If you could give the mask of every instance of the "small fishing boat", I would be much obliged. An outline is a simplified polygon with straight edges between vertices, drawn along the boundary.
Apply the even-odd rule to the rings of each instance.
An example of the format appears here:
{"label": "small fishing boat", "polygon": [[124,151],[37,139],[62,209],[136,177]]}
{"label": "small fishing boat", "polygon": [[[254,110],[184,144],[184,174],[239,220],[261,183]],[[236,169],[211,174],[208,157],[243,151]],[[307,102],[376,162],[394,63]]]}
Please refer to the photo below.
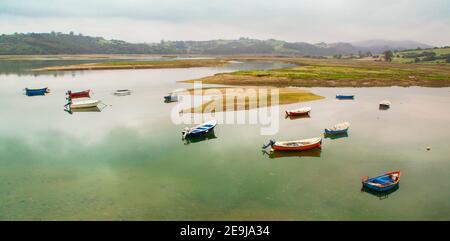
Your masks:
{"label": "small fishing boat", "polygon": [[82,98],[86,97],[89,98],[90,96],[90,90],[81,91],[77,92],[73,92],[69,90],[69,91],[66,92],[66,95],[69,96],[67,97],[71,99]]}
{"label": "small fishing boat", "polygon": [[169,102],[177,102],[178,100],[178,96],[174,95],[170,95],[172,94],[165,96],[164,95],[164,100],[166,103]]}
{"label": "small fishing boat", "polygon": [[131,90],[127,89],[119,89],[121,90],[116,90],[114,93],[114,95],[121,96],[129,95],[133,92]]}
{"label": "small fishing boat", "polygon": [[354,99],[354,95],[336,95],[336,98],[341,100],[346,99]]}
{"label": "small fishing boat", "polygon": [[347,133],[350,124],[348,123],[350,122],[344,122],[337,124],[329,128],[326,128],[325,130],[325,134],[330,135],[337,135]]}
{"label": "small fishing boat", "polygon": [[84,100],[73,102],[69,102],[69,105],[70,109],[90,108],[95,107],[101,102],[99,100],[91,99],[86,99],[88,100]]}
{"label": "small fishing boat", "polygon": [[51,92],[50,91],[46,86],[45,88],[35,89],[33,89],[25,88],[25,93],[27,96],[31,96],[44,95],[47,93]]}
{"label": "small fishing boat", "polygon": [[287,116],[298,116],[309,115],[310,111],[311,111],[311,107],[304,107],[302,108],[301,108],[293,110],[287,110],[285,111]]}
{"label": "small fishing boat", "polygon": [[190,128],[186,127],[182,132],[183,138],[187,138],[191,137],[200,136],[208,133],[212,131],[217,124],[217,121],[215,120],[211,120],[209,121],[199,125],[192,128]]}
{"label": "small fishing boat", "polygon": [[309,150],[315,148],[320,148],[321,146],[322,140],[321,136],[316,138],[306,139],[301,140],[285,141],[277,141],[271,140],[268,144],[263,146],[263,149],[265,149],[270,146],[271,146],[273,150],[278,151],[300,151]]}
{"label": "small fishing boat", "polygon": [[367,177],[367,176],[362,178],[362,184],[364,188],[367,188],[375,191],[382,192],[390,190],[394,188],[398,185],[400,181],[401,173],[400,171],[391,171],[379,176],[371,178]]}
{"label": "small fishing boat", "polygon": [[385,100],[379,103],[379,108],[382,109],[386,109],[390,108],[391,103],[389,101]]}

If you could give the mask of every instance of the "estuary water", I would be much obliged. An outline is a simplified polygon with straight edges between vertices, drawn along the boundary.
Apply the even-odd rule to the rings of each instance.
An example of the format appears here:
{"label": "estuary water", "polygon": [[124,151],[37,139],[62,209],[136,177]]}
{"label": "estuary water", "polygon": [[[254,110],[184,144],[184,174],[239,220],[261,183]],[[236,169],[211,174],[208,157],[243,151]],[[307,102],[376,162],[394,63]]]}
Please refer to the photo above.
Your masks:
{"label": "estuary water", "polygon": [[[259,62],[234,63],[224,67],[175,69],[104,70],[32,74],[28,68],[64,64],[68,61],[0,61],[0,220],[450,220],[450,214],[450,100],[450,88],[315,88],[309,89],[325,99],[305,103],[280,106],[279,132],[272,136],[260,136],[260,125],[221,124],[217,126],[213,136],[188,143],[181,139],[181,130],[186,126],[172,123],[170,113],[176,103],[163,103],[163,96],[176,89],[194,87],[190,84],[176,82],[241,69],[264,69],[285,67],[282,63]],[[287,140],[323,136],[323,129],[341,121],[350,121],[349,135],[338,138],[324,138],[322,149],[302,153],[269,155],[261,151],[261,146],[270,139]],[[360,177],[377,175],[389,170],[402,170],[402,178],[399,189],[387,195],[380,196],[361,191]],[[91,89],[93,98],[101,100],[106,106],[99,112],[75,112],[71,114],[64,111],[65,93],[68,89],[75,90]],[[311,105],[312,109],[310,118],[284,119],[283,110]],[[24,87],[37,88],[47,86],[52,90],[47,96],[28,97],[22,94]],[[356,94],[355,100],[339,101],[333,97],[339,94]],[[388,110],[378,110],[378,103],[385,99],[390,100],[393,106]],[[128,96],[115,96],[111,94],[117,89],[130,89],[134,92]]]}

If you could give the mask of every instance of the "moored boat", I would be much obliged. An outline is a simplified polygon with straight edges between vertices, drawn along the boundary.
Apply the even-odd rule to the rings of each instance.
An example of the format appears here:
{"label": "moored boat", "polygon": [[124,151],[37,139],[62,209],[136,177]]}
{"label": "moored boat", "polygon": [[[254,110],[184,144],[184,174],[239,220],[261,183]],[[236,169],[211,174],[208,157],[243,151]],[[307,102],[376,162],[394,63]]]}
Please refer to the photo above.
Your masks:
{"label": "moored boat", "polygon": [[167,102],[177,102],[178,100],[178,96],[170,94],[171,95],[164,96],[164,101]]}
{"label": "moored boat", "polygon": [[31,96],[44,95],[47,93],[48,93],[51,91],[47,88],[49,87],[44,87],[46,88],[34,89],[25,88],[25,93],[27,96]]}
{"label": "moored boat", "polygon": [[69,90],[69,91],[66,92],[66,95],[69,96],[67,97],[71,99],[82,98],[89,98],[90,96],[90,90],[81,91],[77,92],[73,92]]}
{"label": "moored boat", "polygon": [[302,108],[301,108],[293,110],[287,110],[285,111],[287,116],[298,116],[309,115],[310,111],[311,111],[311,107],[304,107]]}
{"label": "moored boat", "polygon": [[208,133],[214,130],[214,128],[217,124],[217,121],[215,120],[211,120],[204,123],[194,127],[190,128],[186,127],[182,132],[183,138],[186,138],[200,136]]}
{"label": "moored boat", "polygon": [[400,171],[389,171],[391,172],[386,172],[385,174],[375,177],[371,178],[367,177],[368,176],[362,178],[362,184],[364,188],[367,188],[375,191],[382,192],[390,190],[394,188],[398,185],[400,181],[401,173]]}
{"label": "moored boat", "polygon": [[284,141],[277,141],[271,140],[268,144],[263,146],[263,150],[264,149],[268,147],[271,146],[273,150],[278,151],[300,151],[309,150],[315,148],[320,148],[322,143],[322,138],[320,137],[316,137],[318,138],[313,138],[300,140]]}
{"label": "moored boat", "polygon": [[325,130],[325,134],[330,135],[337,135],[347,133],[347,132],[349,128],[349,122],[344,122],[337,124],[329,128],[326,128]]}
{"label": "moored boat", "polygon": [[336,95],[336,98],[339,99],[354,99],[354,95]]}
{"label": "moored boat", "polygon": [[91,99],[87,99],[89,100],[84,100],[73,102],[72,101],[69,105],[70,109],[88,108],[96,107],[100,102],[99,100]]}
{"label": "moored boat", "polygon": [[379,108],[382,109],[386,109],[390,108],[391,103],[389,101],[385,100],[379,103]]}
{"label": "moored boat", "polygon": [[133,92],[132,91],[128,89],[119,89],[121,90],[116,90],[114,93],[114,95],[120,96],[129,95]]}

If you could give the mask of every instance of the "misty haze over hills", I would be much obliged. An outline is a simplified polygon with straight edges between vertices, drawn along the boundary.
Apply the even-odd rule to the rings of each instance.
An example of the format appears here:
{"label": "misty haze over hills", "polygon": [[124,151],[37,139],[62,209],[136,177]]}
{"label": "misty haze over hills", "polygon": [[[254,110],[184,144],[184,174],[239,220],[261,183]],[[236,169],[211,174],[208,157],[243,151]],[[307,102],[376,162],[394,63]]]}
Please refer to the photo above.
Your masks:
{"label": "misty haze over hills", "polygon": [[0,35],[0,54],[6,55],[21,54],[193,54],[226,55],[251,54],[260,55],[291,55],[316,56],[349,55],[369,52],[377,54],[387,50],[401,50],[421,48],[432,48],[432,46],[413,41],[391,41],[378,39],[349,43],[342,42],[334,43],[325,43],[323,42],[314,44],[303,42],[288,42],[274,39],[264,40],[245,38],[234,40],[185,41],[162,41],[159,43],[131,43],[119,40],[107,40],[101,37],[92,37],[72,33],[66,34],[53,32],[51,33],[32,33],[22,34]]}

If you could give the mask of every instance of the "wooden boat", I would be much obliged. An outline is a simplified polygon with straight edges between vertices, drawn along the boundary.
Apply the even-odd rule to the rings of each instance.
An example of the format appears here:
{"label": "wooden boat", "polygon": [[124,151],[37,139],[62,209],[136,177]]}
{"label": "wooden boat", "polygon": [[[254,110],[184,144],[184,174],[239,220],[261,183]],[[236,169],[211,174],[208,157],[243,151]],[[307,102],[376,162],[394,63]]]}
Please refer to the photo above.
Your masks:
{"label": "wooden boat", "polygon": [[287,116],[296,116],[309,115],[310,111],[311,111],[311,107],[304,107],[302,108],[301,108],[293,110],[287,110],[285,111]]}
{"label": "wooden boat", "polygon": [[66,92],[66,94],[70,99],[83,98],[85,97],[90,98],[90,90],[88,90],[77,92],[73,92],[69,90],[69,91]]}
{"label": "wooden boat", "polygon": [[354,99],[354,95],[336,95],[336,98],[341,100],[346,99]]}
{"label": "wooden boat", "polygon": [[119,89],[121,90],[116,90],[114,93],[114,95],[121,96],[129,95],[133,92],[131,90],[127,89]]}
{"label": "wooden boat", "polygon": [[389,101],[385,100],[379,103],[379,108],[382,109],[386,109],[390,108],[391,103]]}
{"label": "wooden boat", "polygon": [[209,121],[199,125],[192,128],[190,128],[186,127],[182,133],[184,139],[185,138],[194,137],[204,135],[208,133],[209,132],[213,131],[214,127],[217,125],[217,121],[215,120],[211,120]]}
{"label": "wooden boat", "polygon": [[285,141],[275,141],[271,140],[268,144],[263,146],[263,150],[269,146],[271,146],[273,150],[278,151],[300,151],[309,150],[315,148],[320,148],[322,143],[322,138],[320,137],[316,137],[318,138],[305,139],[301,140]]}
{"label": "wooden boat", "polygon": [[390,190],[394,188],[398,185],[400,181],[401,173],[400,171],[391,171],[379,176],[371,178],[367,177],[367,176],[362,178],[362,181],[363,187],[376,191],[382,192]]}
{"label": "wooden boat", "polygon": [[325,130],[325,134],[330,135],[337,135],[345,133],[347,133],[350,124],[348,123],[350,122],[344,122],[337,124],[333,126],[330,128],[326,128]]}
{"label": "wooden boat", "polygon": [[25,93],[27,96],[31,96],[44,95],[47,93],[48,93],[51,91],[47,88],[49,87],[44,87],[46,88],[34,89],[25,88]]}
{"label": "wooden boat", "polygon": [[96,107],[100,102],[99,100],[91,99],[87,99],[89,100],[84,100],[73,102],[69,104],[70,109],[88,108]]}

